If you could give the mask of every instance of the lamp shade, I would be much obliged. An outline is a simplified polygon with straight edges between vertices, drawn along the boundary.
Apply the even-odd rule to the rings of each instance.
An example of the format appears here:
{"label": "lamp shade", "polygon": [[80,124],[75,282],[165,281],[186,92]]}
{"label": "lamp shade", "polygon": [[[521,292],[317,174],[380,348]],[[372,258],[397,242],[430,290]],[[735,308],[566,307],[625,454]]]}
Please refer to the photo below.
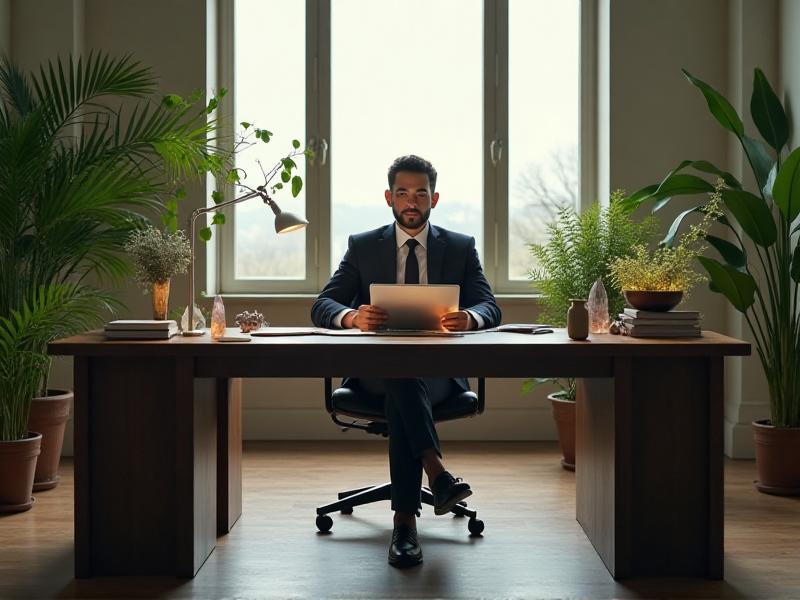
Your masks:
{"label": "lamp shade", "polygon": [[275,229],[277,233],[288,233],[305,227],[309,224],[307,220],[292,213],[280,211],[275,215]]}

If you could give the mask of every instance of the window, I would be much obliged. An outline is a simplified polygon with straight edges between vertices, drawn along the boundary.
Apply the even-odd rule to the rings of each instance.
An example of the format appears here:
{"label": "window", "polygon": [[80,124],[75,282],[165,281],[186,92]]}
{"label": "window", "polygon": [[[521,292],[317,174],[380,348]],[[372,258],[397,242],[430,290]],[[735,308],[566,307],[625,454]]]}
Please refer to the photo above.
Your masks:
{"label": "window", "polygon": [[280,192],[275,199],[285,209],[307,215],[311,224],[304,232],[278,236],[272,229],[270,217],[257,202],[239,204],[221,231],[222,293],[316,292],[324,285],[344,254],[348,235],[387,224],[393,219],[383,197],[388,167],[395,157],[413,152],[430,160],[439,172],[437,187],[441,199],[431,216],[431,223],[474,236],[485,271],[496,292],[530,292],[528,243],[542,241],[548,223],[563,204],[577,205],[579,161],[580,0],[333,0],[310,0],[288,4],[277,0],[235,0],[230,18],[223,19],[223,40],[233,38],[232,59],[221,67],[221,78],[234,100],[234,122],[251,121],[276,133],[269,145],[249,149],[237,161],[252,181],[259,182],[260,170],[255,160],[261,156],[267,166],[289,148],[291,138],[304,139],[317,156],[300,167],[306,183],[299,199]]}

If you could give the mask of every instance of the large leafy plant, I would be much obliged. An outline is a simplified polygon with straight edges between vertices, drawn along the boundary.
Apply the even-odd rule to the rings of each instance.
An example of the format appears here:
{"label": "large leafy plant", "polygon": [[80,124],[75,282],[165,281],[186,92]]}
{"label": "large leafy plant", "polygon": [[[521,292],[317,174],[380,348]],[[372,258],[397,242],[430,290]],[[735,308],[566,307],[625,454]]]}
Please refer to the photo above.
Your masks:
{"label": "large leafy plant", "polygon": [[[219,99],[203,103],[198,95],[186,100],[173,96],[154,100],[157,81],[152,71],[129,57],[115,59],[98,52],[83,59],[51,62],[29,76],[6,58],[0,59],[0,215],[0,316],[2,320],[4,381],[0,403],[4,414],[28,415],[12,383],[21,364],[27,364],[37,392],[45,392],[49,361],[37,358],[45,355],[47,343],[56,337],[77,333],[103,321],[109,308],[119,304],[101,286],[122,283],[130,272],[130,265],[120,250],[131,232],[144,226],[148,216],[162,215],[166,225],[173,225],[184,181],[211,172],[223,172],[227,166],[226,155],[210,145],[217,126],[211,115]],[[20,429],[3,427],[2,435],[16,435]],[[80,319],[74,318],[78,299]],[[47,318],[38,318],[42,309]]]}
{"label": "large leafy plant", "polygon": [[[712,87],[684,70],[686,78],[700,90],[717,122],[737,138],[752,169],[757,188],[754,192],[748,191],[735,177],[706,161],[683,161],[660,182],[641,189],[626,199],[626,206],[634,208],[648,201],[654,202],[654,212],[666,205],[675,196],[711,193],[715,187],[701,175],[709,173],[725,181],[721,191],[724,214],[717,219],[727,230],[728,238],[706,235],[706,241],[718,251],[719,258],[697,257],[709,276],[711,290],[724,295],[737,310],[743,314],[754,337],[758,354],[769,386],[771,421],[777,427],[800,427],[800,305],[797,300],[800,284],[800,245],[798,241],[800,206],[800,148],[788,152],[789,123],[783,106],[761,70],[755,69],[750,108],[751,116],[764,142],[746,135],[742,120],[728,100]],[[706,210],[707,203],[703,202],[687,208],[677,216],[670,230],[673,236],[687,215]],[[688,167],[702,174],[686,173]],[[672,244],[669,234],[662,243]]]}

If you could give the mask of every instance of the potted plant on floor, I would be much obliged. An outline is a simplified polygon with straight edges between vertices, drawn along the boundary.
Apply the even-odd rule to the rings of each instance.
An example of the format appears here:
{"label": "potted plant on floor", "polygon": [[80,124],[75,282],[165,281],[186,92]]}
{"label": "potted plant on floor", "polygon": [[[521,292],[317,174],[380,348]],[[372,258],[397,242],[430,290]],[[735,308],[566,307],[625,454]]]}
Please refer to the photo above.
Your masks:
{"label": "potted plant on floor", "polygon": [[[144,226],[148,216],[163,213],[167,223],[174,223],[183,180],[226,169],[226,155],[209,146],[209,137],[218,125],[210,117],[219,100],[199,103],[199,95],[187,100],[174,95],[154,101],[158,81],[152,71],[129,57],[115,59],[99,52],[77,60],[51,62],[31,77],[6,58],[0,59],[0,202],[4,222],[0,230],[0,314],[25,340],[21,347],[12,336],[5,341],[4,369],[19,385],[3,385],[1,405],[12,412],[3,417],[13,424],[3,434],[6,442],[56,423],[59,432],[44,437],[35,479],[46,486],[54,486],[71,392],[47,389],[50,359],[45,357],[47,343],[55,337],[78,333],[103,321],[117,303],[111,294],[87,283],[122,284],[131,270],[120,250],[131,232]],[[35,335],[20,324],[45,304],[48,319],[29,321]],[[27,425],[30,402],[18,398],[33,384],[34,420]],[[76,305],[67,300],[69,296],[79,299],[84,320],[70,320]],[[122,98],[129,100],[128,108],[119,108]]]}
{"label": "potted plant on floor", "polygon": [[[784,108],[761,70],[755,69],[750,108],[753,121],[766,144],[747,135],[741,119],[729,101],[709,85],[684,70],[687,80],[701,91],[712,114],[719,124],[737,138],[752,169],[757,188],[754,192],[747,191],[737,179],[706,161],[683,161],[658,184],[647,186],[626,200],[627,205],[635,207],[652,200],[657,210],[675,196],[705,193],[714,189],[705,178],[683,171],[690,167],[704,174],[713,173],[725,182],[720,192],[725,214],[718,219],[728,233],[728,239],[707,235],[706,240],[718,251],[720,259],[698,257],[708,274],[712,290],[725,296],[734,308],[743,315],[754,338],[759,358],[769,386],[770,418],[753,423],[758,477],[756,486],[760,491],[777,494],[800,494],[800,325],[800,245],[798,241],[800,206],[800,148],[788,152],[789,124]],[[702,203],[682,212],[671,229],[677,229],[683,216],[707,205]]]}
{"label": "potted plant on floor", "polygon": [[[563,328],[571,298],[586,298],[595,280],[601,279],[606,287],[609,311],[613,315],[621,311],[624,305],[621,288],[610,278],[610,265],[614,258],[630,254],[632,247],[646,243],[655,231],[655,220],[649,217],[640,222],[635,222],[623,204],[624,192],[614,191],[606,208],[597,203],[581,215],[573,208],[565,208],[559,211],[556,222],[548,226],[549,238],[545,244],[532,244],[530,248],[536,264],[529,275],[534,287],[542,294],[540,320]],[[575,411],[575,381],[541,378],[525,381],[523,391],[529,391],[543,383],[556,383],[561,390],[549,396],[558,428],[564,468],[574,469]]]}

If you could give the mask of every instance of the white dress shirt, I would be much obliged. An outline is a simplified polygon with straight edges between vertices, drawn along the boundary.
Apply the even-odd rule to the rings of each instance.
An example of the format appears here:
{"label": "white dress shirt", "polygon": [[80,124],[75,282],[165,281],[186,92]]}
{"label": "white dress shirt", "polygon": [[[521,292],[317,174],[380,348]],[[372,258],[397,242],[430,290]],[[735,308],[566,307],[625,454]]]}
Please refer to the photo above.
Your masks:
{"label": "white dress shirt", "polygon": [[[396,282],[400,284],[405,283],[405,271],[409,250],[406,242],[413,237],[418,243],[414,249],[419,268],[419,284],[428,284],[427,253],[427,247],[429,228],[429,223],[415,236],[411,236],[395,223],[395,233],[397,249],[396,258]],[[483,318],[474,311],[466,310],[470,318],[469,329],[480,329],[484,323]],[[335,316],[333,323],[336,328],[341,328],[344,316],[351,312],[357,312],[353,309],[348,308],[341,311]]]}

